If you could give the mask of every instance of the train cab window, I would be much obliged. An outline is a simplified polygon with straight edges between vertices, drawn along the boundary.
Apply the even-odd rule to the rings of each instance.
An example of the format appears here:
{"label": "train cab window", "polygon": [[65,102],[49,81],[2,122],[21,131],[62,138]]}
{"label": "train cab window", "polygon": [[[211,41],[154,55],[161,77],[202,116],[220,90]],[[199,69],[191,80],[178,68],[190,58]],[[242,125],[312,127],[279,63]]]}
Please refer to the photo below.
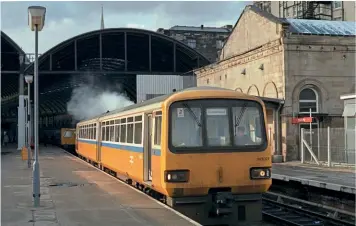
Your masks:
{"label": "train cab window", "polygon": [[155,120],[154,125],[154,145],[161,145],[161,133],[162,119],[162,115],[160,113],[156,113],[154,120]]}
{"label": "train cab window", "polygon": [[266,140],[264,137],[262,132],[263,126],[261,123],[263,123],[263,114],[262,109],[258,105],[260,104],[253,102],[249,102],[248,106],[234,107],[232,109],[233,118],[234,140],[235,145],[239,146],[250,145],[261,145]]}
{"label": "train cab window", "polygon": [[229,127],[229,119],[228,108],[207,108],[206,111],[206,121],[207,141],[207,145],[210,146],[231,146],[230,132]]}
{"label": "train cab window", "polygon": [[172,116],[171,131],[171,142],[174,147],[197,147],[202,146],[202,131],[201,108],[196,107],[192,107],[185,105],[182,107],[180,106],[172,109],[172,113],[171,118]]}

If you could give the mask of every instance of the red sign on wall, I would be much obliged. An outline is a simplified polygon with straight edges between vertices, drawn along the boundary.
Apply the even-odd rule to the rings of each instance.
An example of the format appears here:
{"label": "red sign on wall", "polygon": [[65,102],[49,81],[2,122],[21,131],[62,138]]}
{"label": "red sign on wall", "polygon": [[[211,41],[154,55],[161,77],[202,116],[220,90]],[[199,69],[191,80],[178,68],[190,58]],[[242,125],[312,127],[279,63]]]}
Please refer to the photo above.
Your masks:
{"label": "red sign on wall", "polygon": [[313,121],[313,117],[304,117],[302,118],[292,118],[292,124],[307,123],[311,123]]}

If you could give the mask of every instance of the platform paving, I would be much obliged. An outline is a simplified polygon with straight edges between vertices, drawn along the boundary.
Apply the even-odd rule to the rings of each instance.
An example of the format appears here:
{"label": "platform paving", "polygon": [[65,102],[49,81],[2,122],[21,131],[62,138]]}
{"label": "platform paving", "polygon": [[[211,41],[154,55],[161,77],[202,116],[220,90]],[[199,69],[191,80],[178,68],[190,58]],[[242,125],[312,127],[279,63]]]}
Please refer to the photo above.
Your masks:
{"label": "platform paving", "polygon": [[335,168],[319,167],[311,166],[306,164],[288,163],[274,163],[272,167],[272,178],[274,179],[288,181],[297,181],[302,183],[306,185],[324,188],[331,190],[340,191],[349,193],[356,194],[355,177],[355,171],[352,169],[345,169]]}
{"label": "platform paving", "polygon": [[163,205],[112,177],[94,168],[73,156],[56,147],[40,147],[41,189],[41,207],[34,209],[32,199],[32,169],[28,169],[26,161],[21,160],[20,153],[14,145],[6,148],[2,147],[1,171],[2,175],[1,205],[1,226],[8,226],[115,226],[189,226],[198,224],[174,212]]}

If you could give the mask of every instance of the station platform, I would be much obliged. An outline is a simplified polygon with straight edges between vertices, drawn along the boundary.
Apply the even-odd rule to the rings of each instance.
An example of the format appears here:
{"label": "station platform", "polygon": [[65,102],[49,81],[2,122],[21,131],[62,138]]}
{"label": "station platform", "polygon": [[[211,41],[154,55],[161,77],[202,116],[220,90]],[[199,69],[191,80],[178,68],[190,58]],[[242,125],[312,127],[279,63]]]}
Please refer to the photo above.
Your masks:
{"label": "station platform", "polygon": [[284,163],[273,163],[272,170],[272,178],[277,180],[290,181],[296,181],[306,185],[323,188],[331,190],[344,192],[347,193],[356,194],[355,181],[355,170],[351,168],[335,168],[321,167],[315,166],[308,164],[302,164],[298,162],[288,162]]}
{"label": "station platform", "polygon": [[2,192],[1,197],[2,204],[1,213],[1,226],[96,226],[100,225],[107,226],[176,226],[185,226],[200,225],[150,197],[75,157],[57,147],[40,147],[41,191],[41,207],[33,208],[32,189],[32,168],[27,168],[27,162],[21,159],[20,151],[17,151],[15,146],[1,147]]}

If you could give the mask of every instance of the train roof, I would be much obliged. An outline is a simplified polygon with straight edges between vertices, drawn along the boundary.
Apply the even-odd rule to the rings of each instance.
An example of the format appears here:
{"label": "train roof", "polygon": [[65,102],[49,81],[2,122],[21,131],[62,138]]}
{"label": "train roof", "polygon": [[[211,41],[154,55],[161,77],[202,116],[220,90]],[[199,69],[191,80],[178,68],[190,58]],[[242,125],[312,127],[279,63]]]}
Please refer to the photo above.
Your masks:
{"label": "train roof", "polygon": [[140,103],[134,104],[105,113],[91,118],[86,120],[80,121],[79,123],[90,120],[107,116],[115,114],[133,109],[146,106],[157,103],[162,102],[167,99],[171,96],[178,93],[189,91],[193,91],[210,90],[219,90],[232,91],[234,90],[218,87],[203,86],[199,87],[193,87],[184,89],[176,92],[172,92],[172,93],[160,96],[144,101]]}

